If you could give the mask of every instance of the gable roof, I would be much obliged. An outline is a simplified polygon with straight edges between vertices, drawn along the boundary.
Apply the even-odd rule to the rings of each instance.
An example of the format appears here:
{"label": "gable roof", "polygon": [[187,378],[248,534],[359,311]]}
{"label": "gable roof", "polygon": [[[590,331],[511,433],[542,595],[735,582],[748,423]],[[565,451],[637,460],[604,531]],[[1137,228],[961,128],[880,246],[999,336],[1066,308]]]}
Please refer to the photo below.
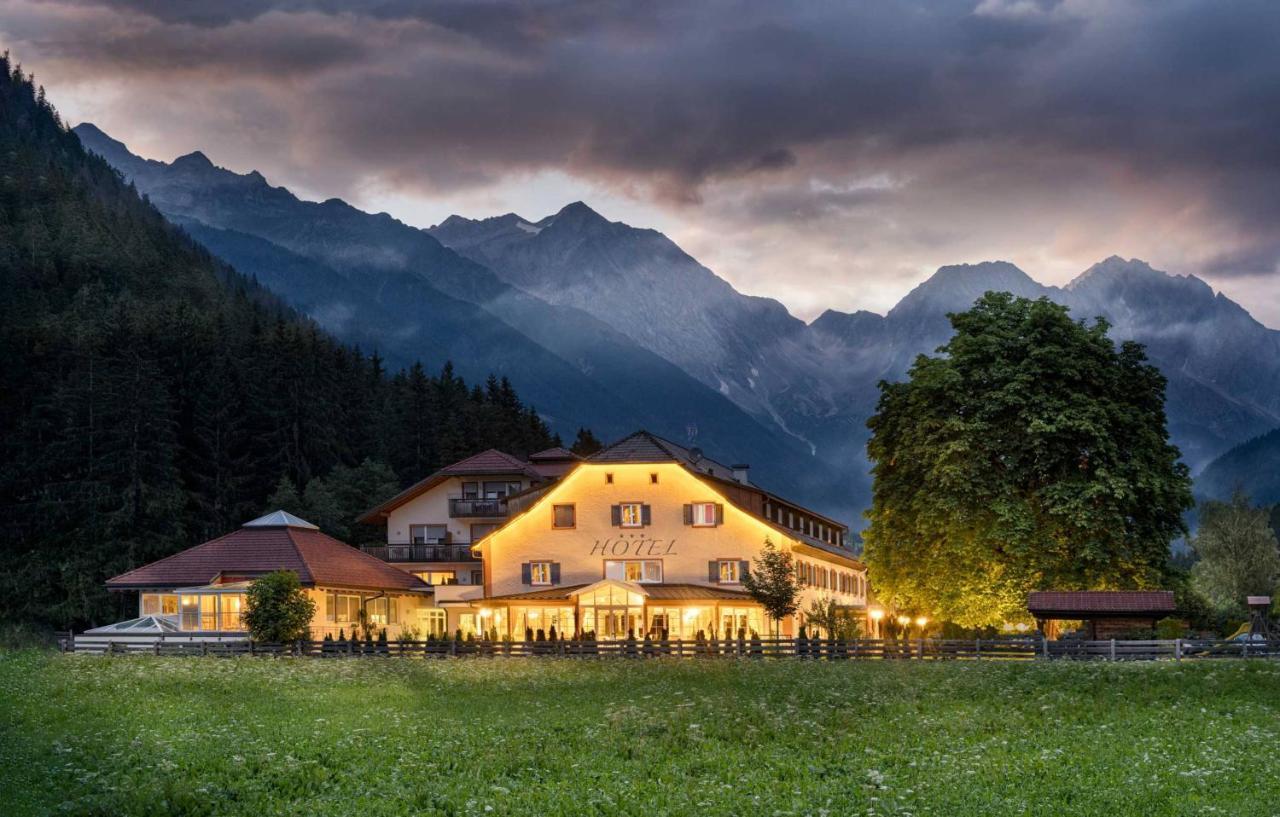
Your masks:
{"label": "gable roof", "polygon": [[694,471],[725,477],[732,476],[732,467],[706,457],[697,448],[687,448],[645,430],[640,430],[606,447],[587,459],[591,462],[646,463],[677,462]]}
{"label": "gable roof", "polygon": [[1168,613],[1177,611],[1173,591],[1033,591],[1028,594],[1027,609],[1033,614],[1091,614]]}
{"label": "gable roof", "polygon": [[263,524],[260,518],[235,531],[109,579],[106,584],[109,589],[176,588],[207,584],[220,574],[240,576],[261,574],[277,570],[293,570],[303,584],[378,590],[424,591],[429,587],[415,576],[322,533],[309,523],[273,525]]}
{"label": "gable roof", "polygon": [[444,467],[359,516],[357,522],[368,524],[380,524],[389,512],[428,491],[452,477],[479,476],[505,476],[516,475],[542,480],[546,475],[531,465],[510,454],[492,448]]}

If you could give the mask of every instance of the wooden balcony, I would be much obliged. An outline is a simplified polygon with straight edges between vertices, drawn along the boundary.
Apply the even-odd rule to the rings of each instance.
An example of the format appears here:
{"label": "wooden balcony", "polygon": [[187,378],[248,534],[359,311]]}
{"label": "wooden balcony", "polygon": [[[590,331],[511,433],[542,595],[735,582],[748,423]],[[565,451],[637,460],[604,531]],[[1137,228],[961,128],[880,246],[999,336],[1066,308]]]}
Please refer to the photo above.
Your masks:
{"label": "wooden balcony", "polygon": [[449,503],[449,517],[454,518],[506,518],[508,514],[507,503],[505,499],[468,499],[450,498]]}
{"label": "wooden balcony", "polygon": [[480,558],[472,554],[471,544],[389,544],[391,545],[362,546],[363,551],[384,561],[393,563],[406,562],[481,562]]}

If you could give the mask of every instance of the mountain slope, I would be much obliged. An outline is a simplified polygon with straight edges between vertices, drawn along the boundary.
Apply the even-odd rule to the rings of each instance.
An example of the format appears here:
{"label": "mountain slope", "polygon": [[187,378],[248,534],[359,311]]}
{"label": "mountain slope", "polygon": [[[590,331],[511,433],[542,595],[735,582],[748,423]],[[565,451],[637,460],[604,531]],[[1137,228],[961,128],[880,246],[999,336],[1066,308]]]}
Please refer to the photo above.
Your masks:
{"label": "mountain slope", "polygon": [[511,214],[479,221],[453,216],[429,230],[445,244],[493,269],[506,282],[558,303],[571,304],[600,317],[610,317],[628,336],[733,399],[744,409],[811,445],[816,455],[840,469],[860,493],[866,420],[874,411],[879,379],[901,379],[917,355],[932,352],[950,337],[949,312],[962,311],[984,292],[997,289],[1026,297],[1046,297],[1068,306],[1080,318],[1106,317],[1114,339],[1141,341],[1168,379],[1168,414],[1171,434],[1194,470],[1227,448],[1280,423],[1280,334],[1254,321],[1247,312],[1194,277],[1169,276],[1141,262],[1110,258],[1092,267],[1065,288],[1040,285],[1013,264],[997,262],[942,267],[883,316],[865,312],[849,315],[830,310],[806,327],[775,302],[742,295],[660,233],[608,221],[579,202],[536,222]]}
{"label": "mountain slope", "polygon": [[266,281],[284,298],[341,336],[377,347],[393,362],[430,353],[454,361],[465,376],[491,371],[508,375],[521,394],[564,433],[586,424],[609,438],[642,426],[683,441],[695,427],[699,446],[727,458],[754,457],[762,484],[833,514],[850,517],[860,509],[862,496],[850,493],[841,477],[812,457],[803,445],[763,426],[735,403],[613,327],[616,321],[600,320],[570,305],[552,304],[507,283],[482,264],[453,252],[430,235],[383,215],[366,214],[334,198],[321,203],[301,201],[284,188],[272,187],[259,173],[237,174],[214,166],[203,154],[188,154],[168,164],[139,158],[95,128],[83,124],[76,129],[89,147],[111,161],[172,220],[188,229],[221,257]]}
{"label": "mountain slope", "polygon": [[1199,496],[1212,499],[1228,500],[1237,489],[1246,493],[1255,504],[1274,505],[1280,502],[1280,427],[1234,447],[1212,461],[1196,479],[1196,491]]}
{"label": "mountain slope", "polygon": [[344,466],[368,474],[417,478],[464,453],[496,445],[527,455],[553,442],[548,431],[508,388],[477,393],[451,374],[431,379],[418,367],[389,379],[377,362],[339,343],[258,285],[210,255],[129,188],[106,162],[85,150],[27,78],[0,56],[0,347],[0,555],[0,620],[76,627],[124,618],[130,599],[104,590],[104,579],[222,533],[259,513],[283,479],[295,486]]}

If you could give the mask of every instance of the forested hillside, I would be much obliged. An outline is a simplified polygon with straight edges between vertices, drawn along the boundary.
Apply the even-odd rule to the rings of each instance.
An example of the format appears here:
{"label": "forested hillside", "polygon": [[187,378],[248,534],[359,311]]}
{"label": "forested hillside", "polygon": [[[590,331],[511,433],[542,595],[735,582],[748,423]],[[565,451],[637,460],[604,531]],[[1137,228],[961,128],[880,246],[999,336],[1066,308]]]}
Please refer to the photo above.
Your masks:
{"label": "forested hillside", "polygon": [[448,462],[491,445],[521,455],[556,443],[533,409],[525,406],[505,380],[469,388],[447,365],[439,376],[428,376],[420,366],[388,377],[379,360],[336,342],[261,288],[215,259],[170,224],[104,161],[85,152],[32,81],[4,56],[0,67],[0,372],[0,617],[62,626],[99,623],[125,613],[124,600],[108,597],[101,584],[109,576],[219,534],[262,512],[283,478],[299,488],[339,467],[389,473],[400,486]]}

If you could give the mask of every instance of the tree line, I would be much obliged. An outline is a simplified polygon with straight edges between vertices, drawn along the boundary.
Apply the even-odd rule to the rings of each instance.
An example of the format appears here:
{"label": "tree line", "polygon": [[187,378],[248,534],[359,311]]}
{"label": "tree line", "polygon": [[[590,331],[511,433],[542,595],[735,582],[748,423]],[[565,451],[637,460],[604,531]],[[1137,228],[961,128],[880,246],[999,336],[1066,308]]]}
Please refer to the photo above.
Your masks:
{"label": "tree line", "polygon": [[468,385],[447,364],[434,376],[419,365],[391,374],[377,357],[340,344],[255,283],[218,261],[164,218],[100,158],[86,153],[33,81],[5,56],[0,61],[0,340],[0,371],[0,617],[62,627],[104,623],[132,611],[128,600],[109,596],[102,587],[106,578],[223,533],[266,510],[267,499],[284,486],[341,497],[341,512],[325,521],[331,529],[351,533],[350,516],[439,467],[490,446],[521,456],[560,443],[533,408],[524,405],[505,378]]}

